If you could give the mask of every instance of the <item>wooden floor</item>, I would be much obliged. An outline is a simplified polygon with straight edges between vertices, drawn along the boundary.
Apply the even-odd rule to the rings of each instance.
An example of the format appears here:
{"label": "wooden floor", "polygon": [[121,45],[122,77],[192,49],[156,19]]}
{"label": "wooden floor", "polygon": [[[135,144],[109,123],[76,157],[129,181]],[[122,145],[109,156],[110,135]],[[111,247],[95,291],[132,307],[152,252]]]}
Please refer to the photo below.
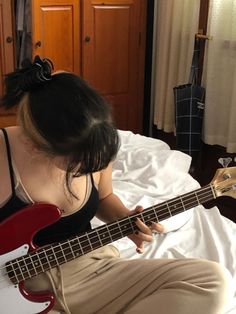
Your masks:
{"label": "wooden floor", "polygon": [[[231,158],[232,162],[227,166],[229,167],[236,166],[234,159],[236,157],[236,153],[232,154],[226,153],[225,148],[217,145],[207,145],[202,142],[202,149],[200,153],[196,162],[192,166],[190,170],[190,174],[199,182],[201,186],[207,185],[213,178],[217,169],[222,167],[218,160],[221,158]],[[209,208],[215,205],[219,208],[221,214],[235,222],[236,222],[236,199],[228,197],[222,196],[210,202],[204,204],[204,207]],[[153,133],[153,137],[160,139],[166,142],[172,149],[176,149],[176,139],[173,133],[167,133],[158,130],[154,127]]]}

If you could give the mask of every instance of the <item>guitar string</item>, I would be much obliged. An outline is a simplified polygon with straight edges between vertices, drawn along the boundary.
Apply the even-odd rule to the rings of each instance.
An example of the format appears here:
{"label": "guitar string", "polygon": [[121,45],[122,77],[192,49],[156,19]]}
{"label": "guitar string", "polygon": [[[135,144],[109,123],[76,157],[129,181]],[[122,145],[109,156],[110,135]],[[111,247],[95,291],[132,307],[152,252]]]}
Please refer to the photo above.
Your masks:
{"label": "guitar string", "polygon": [[[63,257],[56,257],[56,264],[51,265],[53,264],[49,261],[49,259],[44,256],[44,260],[46,260],[46,263],[42,261],[43,262],[38,263],[39,267],[36,265],[32,264],[32,260],[30,260],[30,264],[25,263],[22,269],[21,270],[22,265],[20,265],[20,261],[17,265],[17,269],[13,269],[14,275],[12,276],[7,273],[2,277],[6,276],[10,279],[16,280],[14,282],[14,283],[18,283],[23,280],[23,281],[27,279],[35,276],[39,274],[57,266],[64,263],[74,259],[91,251],[99,247],[92,247],[89,245],[86,246],[88,247],[84,247],[84,251],[81,252],[81,251],[80,247],[78,250],[78,244],[75,251],[74,249],[73,255],[68,256],[68,254],[64,253],[66,254],[66,258],[60,259]],[[40,259],[40,254],[46,254],[43,251],[38,253]],[[106,245],[112,241],[107,241],[109,242],[102,245]],[[18,272],[20,267],[20,275],[17,271],[18,269]],[[55,254],[59,254],[54,252],[53,254],[56,256]],[[33,266],[33,268],[29,268],[29,266]],[[0,282],[4,280],[4,278],[0,281]],[[77,237],[78,239],[79,241],[79,237]],[[88,251],[86,250],[89,249]],[[76,253],[78,252],[79,254]]]}
{"label": "guitar string", "polygon": [[[41,253],[39,249],[38,252],[38,254],[42,253],[41,254],[53,249],[54,248],[54,250],[59,247],[59,246],[55,245],[54,247],[51,247],[44,249],[42,247]],[[143,215],[146,215],[148,210],[149,211],[155,209],[155,207],[158,208],[160,204],[151,207],[146,210],[146,211],[142,212]],[[79,238],[86,237],[85,242],[85,243],[89,243],[87,237],[87,233],[76,237],[78,241]],[[188,205],[186,206],[195,205],[195,201],[193,205],[190,201],[190,203],[185,205]],[[138,213],[133,216],[134,217],[140,216],[141,213],[140,213]],[[94,233],[98,231],[95,229],[91,231],[90,232],[90,233]],[[105,226],[101,226],[100,230],[101,229],[108,228]],[[61,243],[61,245],[67,244],[69,242],[65,241],[64,243]],[[111,223],[111,226],[115,224],[117,225],[117,222],[113,222],[115,223]],[[121,220],[123,220],[127,221],[127,218],[125,217]],[[211,195],[204,195],[205,197],[206,198]],[[97,233],[95,237],[97,240],[98,236]],[[111,238],[109,234],[109,238],[113,241],[112,236]],[[128,226],[130,226],[130,222],[129,221]],[[30,265],[32,262],[32,260],[30,260]],[[163,211],[164,210],[159,210],[159,212]],[[116,236],[116,234],[113,234],[113,236]],[[26,256],[25,259],[27,259],[28,258]],[[199,191],[202,192],[203,192],[203,190]],[[109,230],[112,232],[112,229]],[[89,246],[90,247],[93,249],[93,247]],[[29,257],[28,257],[29,260],[31,258]],[[60,252],[61,250],[61,246],[60,248]],[[163,217],[158,216],[161,218]],[[17,258],[20,259],[21,257]],[[203,202],[205,201],[203,200],[202,200]],[[171,212],[174,213],[174,211]],[[120,231],[119,234],[121,233],[122,234]],[[107,244],[106,242],[105,246]],[[189,198],[188,201],[190,200]],[[183,207],[182,205],[181,208]],[[152,221],[151,219],[150,222]],[[91,236],[90,238],[92,239]],[[184,196],[186,196],[185,194]],[[34,253],[33,251],[32,253]],[[17,263],[16,261],[15,263]],[[195,200],[195,197],[194,198]],[[162,205],[163,207],[163,204]],[[166,213],[166,210],[165,211]],[[107,234],[107,231],[106,232]]]}
{"label": "guitar string", "polygon": [[[47,251],[52,250],[54,249],[54,253],[56,248],[59,248],[59,245],[55,245],[48,248],[43,249],[40,251],[41,250],[36,251],[39,252],[36,254],[45,254]],[[87,236],[89,234],[85,233],[87,234],[83,234],[80,236],[78,236],[74,239],[72,240],[78,240],[83,237],[86,237],[85,241],[84,241],[87,245],[89,242]],[[149,211],[159,207],[158,204],[147,209],[147,212],[149,209]],[[61,246],[69,243],[66,240],[63,244],[63,241],[60,245],[60,253],[61,251]],[[30,266],[32,263],[32,261],[30,257],[25,257],[24,260],[29,259],[30,259]],[[140,216],[141,213],[140,213],[138,213],[131,217],[136,217]],[[18,262],[16,261],[15,263],[18,265],[19,259],[23,259],[23,255],[22,257],[17,258]],[[97,232],[95,228],[94,230],[92,230],[88,233],[93,233]],[[113,241],[118,240],[116,239],[112,239],[112,238],[109,234],[109,237],[107,237]],[[100,229],[104,229],[108,227],[102,225]],[[188,205],[186,206],[195,205],[195,201],[193,205],[191,202],[189,204],[185,204]],[[204,195],[205,199],[209,197],[211,195]],[[115,223],[111,223],[111,227],[114,224],[118,225],[117,224],[117,222],[113,222]],[[147,215],[146,211],[144,212],[142,212],[143,215]],[[93,250],[94,248],[90,245],[88,247]],[[98,235],[96,233],[95,239],[99,238],[98,237]],[[127,221],[126,217],[125,217],[121,220],[123,220]],[[117,234],[118,233],[114,234],[113,232],[113,236],[116,236]],[[80,251],[84,254],[83,250],[80,249]],[[130,222],[126,225],[130,226]],[[203,202],[206,200],[202,199],[202,203]],[[122,234],[120,231],[118,234]],[[102,245],[106,245],[108,243],[106,243]],[[203,192],[203,190],[199,191],[202,192]],[[112,232],[112,229],[109,230]],[[149,221],[151,222],[153,219]],[[84,242],[79,241],[82,243]],[[161,209],[160,213],[162,211]],[[174,211],[171,212],[174,213]],[[132,231],[131,228],[130,231]],[[106,233],[108,233],[107,230]],[[92,237],[89,238],[92,239]],[[78,246],[78,244],[75,245]],[[14,264],[14,261],[13,263],[11,264]],[[188,201],[190,200],[189,198]],[[182,205],[181,208],[183,207]],[[86,248],[85,246],[84,249]]]}
{"label": "guitar string", "polygon": [[[62,249],[61,246],[70,244],[72,250],[74,245],[72,244],[68,241],[62,242],[59,247],[59,245],[56,245],[45,249],[42,248],[41,251],[39,250],[37,251],[37,255],[44,254],[48,251],[54,250],[55,253],[55,249],[60,248],[60,253]],[[96,249],[96,248],[93,248],[87,237],[88,234],[87,233],[80,236],[78,236],[74,239],[74,242],[76,239],[77,241],[80,240],[80,238],[86,237],[84,243],[86,243],[87,244],[87,247],[83,247],[85,251],[87,248],[89,248],[89,251]],[[12,262],[13,265],[14,263],[17,264],[17,267],[21,261],[19,261],[20,259],[24,259],[24,262],[26,259],[30,260],[30,264],[29,265],[32,265],[32,259],[30,257],[26,257],[24,258],[24,256],[17,258],[18,262]],[[156,206],[158,208],[160,206],[156,205],[151,207],[142,212],[143,215],[146,215],[147,213],[146,211],[155,209]],[[28,273],[28,276],[27,277],[30,275],[32,277],[32,274],[29,272],[35,268],[37,270],[36,268],[39,268],[37,266],[34,266],[35,267],[29,270],[27,269],[27,271],[22,273],[23,274],[23,278],[25,273]],[[212,197],[212,193],[210,195],[208,191],[208,195],[207,196],[205,192],[204,199],[201,197],[203,203],[205,201],[205,199],[208,199],[209,196],[211,196]],[[93,238],[98,239],[100,237],[98,236],[96,229],[92,230],[89,233],[96,233],[95,237]],[[50,265],[50,261],[48,260],[46,264],[44,263],[44,264],[40,265],[43,271],[46,271],[43,268],[44,265]],[[85,253],[80,249],[74,251],[76,253],[78,251],[80,252],[80,255],[83,253],[82,255],[84,254],[89,253],[87,252]],[[122,232],[116,233],[114,234],[114,233],[112,234],[113,237],[116,237],[118,234],[120,239],[120,233],[122,235]],[[112,239],[112,237],[109,234],[109,240],[116,241],[117,239]],[[140,216],[141,213],[138,213],[131,217],[136,217]],[[185,204],[188,206],[196,205],[194,201],[194,204],[191,203],[191,202],[189,204]],[[77,255],[72,253],[72,255],[71,255],[71,252],[70,255],[73,260],[76,256],[73,256],[74,258],[72,258],[72,255]],[[117,225],[117,222],[111,223],[111,225],[116,224]],[[66,263],[68,260],[66,260],[63,255],[63,258]],[[182,196],[182,199],[187,196],[186,195]],[[100,226],[104,228],[108,228],[106,226]],[[203,189],[197,192],[203,192]],[[1,268],[0,269],[3,269],[6,268],[6,266]],[[123,220],[127,220],[126,218],[123,218]],[[128,226],[130,226],[130,222],[128,223]],[[153,221],[153,219],[150,220],[149,222]],[[193,194],[191,192],[187,194]],[[132,231],[132,228],[130,228],[130,231]],[[76,246],[78,247],[78,244],[76,243]],[[105,245],[109,243],[106,243],[102,245]],[[161,203],[163,207],[164,204]],[[24,266],[28,267],[26,266],[26,262]],[[171,200],[172,203],[174,200]],[[172,211],[173,214],[175,211]],[[90,239],[93,239],[91,236]],[[59,257],[60,260],[62,257]],[[155,218],[155,214],[154,214],[154,218]],[[44,257],[44,259],[48,259]],[[58,265],[54,265],[54,267]],[[25,278],[21,279],[24,280]],[[190,199],[187,200],[190,201]],[[181,206],[181,209],[183,206]],[[150,216],[150,213],[149,213],[149,216]],[[106,231],[106,233],[109,233]],[[102,244],[102,242],[99,243]],[[112,232],[112,230],[110,230]],[[81,243],[83,243],[83,241]],[[32,253],[34,253],[33,251]],[[160,210],[163,211],[163,210]],[[178,210],[177,213],[178,213]],[[162,217],[159,217],[162,218]],[[116,230],[117,230],[117,227]],[[109,241],[110,244],[110,241]],[[57,260],[57,257],[56,257]],[[49,268],[50,269],[50,267]]]}

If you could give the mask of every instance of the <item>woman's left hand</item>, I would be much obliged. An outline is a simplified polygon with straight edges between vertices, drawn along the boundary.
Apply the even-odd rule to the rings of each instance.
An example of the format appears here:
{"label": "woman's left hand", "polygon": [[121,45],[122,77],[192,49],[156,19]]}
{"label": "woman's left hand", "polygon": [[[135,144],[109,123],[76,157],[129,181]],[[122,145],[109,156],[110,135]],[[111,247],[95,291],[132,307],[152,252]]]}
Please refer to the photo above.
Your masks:
{"label": "woman's left hand", "polygon": [[[152,242],[153,238],[153,233],[157,233],[155,232],[161,233],[164,231],[164,227],[162,224],[158,223],[152,222],[150,226],[147,226],[141,219],[137,218],[135,222],[136,226],[137,224],[138,229],[135,233],[128,236],[136,245],[137,247],[136,249],[137,253],[141,253],[140,254],[144,252],[144,246],[143,242]],[[143,207],[142,206],[138,206],[133,210],[132,209],[131,214],[139,213],[143,211]]]}

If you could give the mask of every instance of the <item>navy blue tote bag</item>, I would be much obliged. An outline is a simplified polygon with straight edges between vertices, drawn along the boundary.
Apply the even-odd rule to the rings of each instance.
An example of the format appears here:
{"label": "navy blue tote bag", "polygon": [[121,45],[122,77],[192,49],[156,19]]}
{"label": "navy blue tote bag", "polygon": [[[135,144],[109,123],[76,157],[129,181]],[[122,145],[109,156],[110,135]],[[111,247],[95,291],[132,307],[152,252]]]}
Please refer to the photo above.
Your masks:
{"label": "navy blue tote bag", "polygon": [[197,84],[198,80],[198,73],[199,47],[197,43],[195,43],[195,46],[193,58],[190,75],[190,81],[189,83],[177,86],[173,88],[174,94],[175,115],[176,137],[176,148],[192,157],[192,164],[196,163],[200,150],[201,152],[202,139],[202,124],[204,112],[205,88]]}

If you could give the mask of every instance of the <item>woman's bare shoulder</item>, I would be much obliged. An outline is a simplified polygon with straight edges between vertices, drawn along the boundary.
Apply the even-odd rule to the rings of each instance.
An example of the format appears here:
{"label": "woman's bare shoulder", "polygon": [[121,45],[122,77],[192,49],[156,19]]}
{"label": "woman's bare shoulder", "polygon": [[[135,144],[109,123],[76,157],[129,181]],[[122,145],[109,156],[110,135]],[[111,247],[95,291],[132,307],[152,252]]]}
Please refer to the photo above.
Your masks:
{"label": "woman's bare shoulder", "polygon": [[[4,137],[4,134],[2,130],[0,130],[0,204],[5,201],[7,197],[11,194],[11,182],[9,166],[9,162],[8,158],[6,141]],[[15,126],[10,126],[12,127],[6,127],[5,129],[7,133],[9,143],[10,147],[10,153],[12,158],[14,159],[14,156],[15,146],[20,145],[16,143],[18,142],[17,138],[17,135],[19,131],[19,127]]]}
{"label": "woman's bare shoulder", "polygon": [[108,166],[104,169],[100,171],[93,173],[93,177],[96,184],[99,185],[100,181],[103,180],[105,179],[103,178],[110,178],[112,173],[112,162],[110,162]]}
{"label": "woman's bare shoulder", "polygon": [[[3,165],[4,167],[4,162],[6,159],[6,145],[4,137],[3,132],[4,131],[0,130],[0,170],[2,170]],[[3,172],[1,171],[0,171],[1,174]]]}
{"label": "woman's bare shoulder", "polygon": [[5,139],[4,138],[3,133],[0,129],[0,188],[0,204],[6,199],[11,191],[10,179],[8,163],[6,147]]}

